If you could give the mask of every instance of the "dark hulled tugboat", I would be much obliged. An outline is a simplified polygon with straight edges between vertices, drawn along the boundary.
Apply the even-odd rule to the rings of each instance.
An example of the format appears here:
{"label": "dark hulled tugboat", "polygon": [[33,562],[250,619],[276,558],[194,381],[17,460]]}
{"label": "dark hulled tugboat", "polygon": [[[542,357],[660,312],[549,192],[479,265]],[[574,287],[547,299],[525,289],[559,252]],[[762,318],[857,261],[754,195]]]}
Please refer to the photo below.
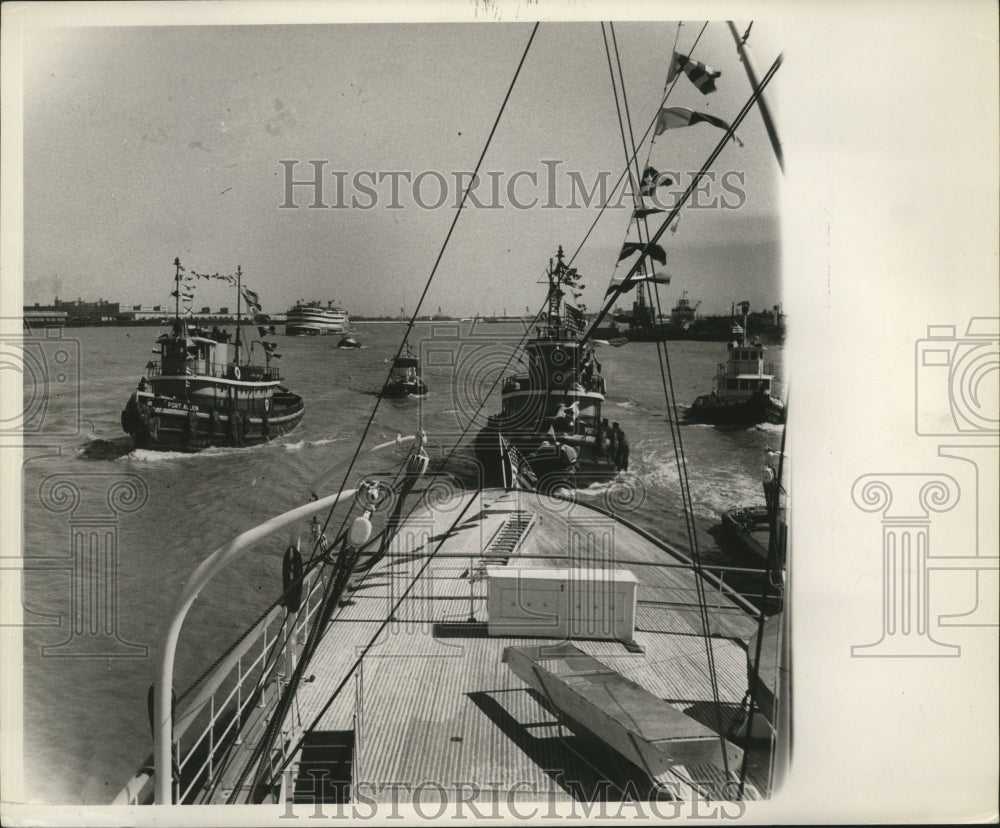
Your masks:
{"label": "dark hulled tugboat", "polygon": [[[208,332],[189,326],[180,317],[179,300],[182,290],[180,261],[175,259],[178,309],[171,331],[160,336],[156,341],[160,362],[147,362],[146,371],[121,414],[122,428],[132,435],[137,448],[194,452],[212,446],[250,446],[266,442],[292,430],[301,420],[305,410],[302,398],[281,385],[279,369],[270,367],[270,360],[276,356],[273,343],[261,341],[266,365],[255,365],[241,359],[241,350],[246,350],[240,329],[241,314],[238,309],[236,339],[231,343],[229,332],[217,329]],[[237,269],[237,288],[252,305],[256,305],[256,294],[239,286],[240,271]]]}
{"label": "dark hulled tugboat", "polygon": [[517,462],[505,464],[517,466],[541,490],[554,490],[562,487],[577,488],[612,476],[628,467],[629,442],[616,423],[609,425],[601,410],[606,388],[599,363],[590,345],[581,343],[584,317],[570,295],[578,285],[578,271],[565,265],[561,246],[555,261],[548,264],[548,307],[545,319],[525,345],[528,373],[506,377],[502,384],[502,412],[489,417],[487,427],[477,436],[476,449],[486,468],[495,468],[497,459],[515,456]]}
{"label": "dark hulled tugboat", "polygon": [[751,341],[747,333],[747,317],[750,303],[744,302],[740,305],[743,315],[743,324],[732,323],[733,340],[728,343],[727,361],[718,365],[716,375],[716,387],[710,394],[699,396],[685,414],[687,421],[715,425],[750,426],[762,423],[782,424],[785,420],[785,406],[779,399],[771,396],[773,376],[770,372],[770,366],[764,362],[765,347],[757,340]]}

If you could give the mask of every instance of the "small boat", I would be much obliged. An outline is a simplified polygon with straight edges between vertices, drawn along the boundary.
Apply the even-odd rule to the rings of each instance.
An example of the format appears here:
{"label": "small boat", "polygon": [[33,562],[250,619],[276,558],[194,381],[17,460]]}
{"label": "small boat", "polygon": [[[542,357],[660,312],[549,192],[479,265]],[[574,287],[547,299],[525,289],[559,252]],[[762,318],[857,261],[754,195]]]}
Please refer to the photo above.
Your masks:
{"label": "small boat", "polygon": [[[786,459],[781,453],[768,450],[761,476],[765,504],[743,507],[726,511],[722,517],[722,527],[727,543],[742,552],[771,565],[777,569],[783,569],[786,563],[787,537],[786,508],[784,501],[785,488],[780,483],[781,471],[780,467]],[[775,536],[773,550],[771,540],[772,532]],[[773,554],[776,560],[769,560]]]}
{"label": "small boat", "polygon": [[352,335],[347,333],[337,344],[336,348],[345,348],[349,349],[354,348],[361,348],[361,343]]}
{"label": "small boat", "polygon": [[[175,259],[178,302],[177,314],[171,330],[157,338],[155,351],[160,357],[159,362],[147,362],[146,371],[121,414],[122,429],[133,437],[136,448],[193,452],[212,446],[250,446],[266,442],[295,429],[304,415],[303,399],[281,385],[279,369],[270,365],[271,360],[279,357],[272,342],[259,341],[266,364],[250,364],[240,357],[247,345],[241,334],[241,313],[238,308],[235,342],[227,331],[214,328],[210,331],[190,326],[182,320],[179,306],[181,266]],[[256,294],[248,291],[247,300],[256,303]],[[243,274],[237,269],[237,285]]]}
{"label": "small boat", "polygon": [[561,245],[554,262],[549,261],[547,311],[545,321],[525,344],[529,372],[507,377],[501,386],[502,412],[489,418],[486,428],[478,435],[476,447],[483,464],[489,469],[508,448],[512,450],[522,471],[529,471],[543,490],[580,487],[609,478],[628,468],[629,442],[617,422],[610,425],[601,413],[607,387],[593,348],[582,341],[583,314],[567,297],[578,284],[577,270],[566,265]]}
{"label": "small boat", "polygon": [[428,390],[421,376],[421,367],[419,358],[414,354],[411,348],[407,344],[405,355],[394,358],[390,377],[384,392],[385,396],[399,398],[414,396],[423,396],[427,394]]}
{"label": "small boat", "polygon": [[[693,531],[684,550],[633,524],[619,507],[587,502],[569,487],[586,468],[611,474],[627,466],[627,440],[599,418],[605,383],[582,328],[583,314],[564,297],[579,285],[561,250],[548,270],[547,315],[526,346],[530,371],[503,382],[503,410],[476,439],[478,458],[499,467],[504,485],[489,485],[487,463],[471,463],[454,434],[401,436],[362,452],[364,436],[349,460],[321,475],[302,495],[301,504],[220,542],[184,583],[170,582],[174,607],[162,639],[155,681],[146,698],[154,751],[115,798],[115,804],[263,805],[256,815],[360,817],[405,802],[423,814],[448,802],[521,818],[541,801],[553,812],[615,803],[658,818],[720,800],[743,810],[740,800],[767,797],[780,784],[790,750],[790,685],[787,614],[772,622],[702,563]],[[214,651],[177,656],[189,610],[214,576],[269,547],[284,550],[280,577],[275,573],[269,606],[249,628]],[[545,465],[536,454],[546,441],[571,464],[557,468],[561,486],[545,486]],[[403,341],[390,373],[419,378],[419,363]],[[199,677],[183,690],[175,665]],[[686,479],[681,477],[682,501],[693,529]]]}
{"label": "small boat", "polygon": [[771,395],[773,377],[771,365],[764,362],[765,347],[757,340],[751,340],[747,333],[747,316],[750,303],[742,302],[743,324],[732,323],[733,339],[729,342],[726,362],[718,365],[715,379],[716,387],[710,394],[699,396],[685,413],[687,421],[717,425],[750,426],[762,423],[782,424],[785,420],[785,408],[782,402]]}
{"label": "small boat", "polygon": [[[582,796],[613,799],[623,789],[640,799],[708,800],[768,793],[772,746],[769,729],[747,715],[747,683],[761,680],[748,646],[759,629],[754,608],[715,576],[696,567],[684,553],[599,507],[520,488],[466,488],[447,468],[431,465],[432,448],[421,433],[372,448],[366,458],[387,457],[378,471],[350,477],[349,488],[327,495],[319,482],[341,479],[342,465],[322,475],[305,503],[217,546],[178,593],[148,705],[155,751],[120,791],[114,804],[260,804],[316,813],[355,808],[370,789],[385,792],[389,783],[408,793],[428,779],[511,796],[524,789],[535,799],[568,804]],[[278,534],[292,539],[270,592],[277,598],[259,622],[244,632],[172,704],[174,661],[188,608],[212,578]],[[712,629],[719,691],[712,698],[697,637],[705,612]],[[335,506],[347,530],[328,538],[319,523]],[[467,784],[440,775],[462,766]],[[707,607],[699,603],[699,583],[713,595]]]}
{"label": "small boat", "polygon": [[300,302],[287,311],[286,318],[285,334],[289,336],[315,336],[347,333],[350,325],[350,319],[347,311],[335,305],[332,301],[328,301],[325,306],[319,301]]}

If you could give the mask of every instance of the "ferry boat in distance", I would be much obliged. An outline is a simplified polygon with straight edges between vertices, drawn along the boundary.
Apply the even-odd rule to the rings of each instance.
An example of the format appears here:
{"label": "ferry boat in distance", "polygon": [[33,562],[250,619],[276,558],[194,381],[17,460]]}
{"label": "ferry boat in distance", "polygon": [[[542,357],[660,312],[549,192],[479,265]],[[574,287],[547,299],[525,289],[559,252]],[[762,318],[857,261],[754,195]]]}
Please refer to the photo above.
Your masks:
{"label": "ferry boat in distance", "polygon": [[[245,342],[241,332],[241,312],[238,304],[235,341],[227,331],[217,328],[208,331],[187,325],[181,318],[179,305],[182,267],[175,259],[178,306],[172,329],[157,339],[155,352],[160,356],[159,362],[149,361],[144,374],[121,414],[122,429],[133,437],[136,448],[193,452],[212,446],[250,446],[266,442],[294,429],[304,416],[303,399],[281,385],[279,369],[270,365],[272,359],[280,358],[273,343],[262,340],[268,328],[258,328],[262,334],[260,342]],[[265,365],[251,364],[240,355],[260,344]],[[237,269],[237,292],[256,304],[256,294],[241,287],[241,271]]]}
{"label": "ferry boat in distance", "polygon": [[495,466],[498,456],[513,454],[521,470],[528,470],[542,491],[577,488],[612,476],[628,468],[629,442],[617,423],[610,425],[601,412],[607,386],[592,347],[582,344],[583,314],[567,296],[578,286],[577,270],[566,265],[560,245],[554,265],[550,258],[548,271],[548,307],[544,323],[536,328],[536,335],[525,344],[529,373],[506,377],[501,388],[502,412],[489,417],[487,426],[477,437],[476,450],[487,469]]}
{"label": "ferry boat in distance", "polygon": [[[547,314],[526,345],[528,371],[502,382],[503,409],[476,438],[477,464],[462,450],[464,435],[415,433],[369,447],[363,434],[352,456],[319,475],[291,509],[222,538],[185,580],[165,579],[163,589],[172,609],[162,635],[154,681],[145,699],[154,750],[114,799],[115,805],[211,805],[216,822],[223,804],[258,806],[251,818],[380,818],[403,802],[435,821],[449,802],[516,821],[544,802],[552,813],[617,804],[641,815],[695,814],[707,803],[728,803],[743,813],[742,801],[767,797],[782,784],[791,746],[790,614],[768,618],[719,576],[730,569],[701,561],[687,474],[678,479],[688,532],[674,544],[632,523],[627,514],[628,477],[615,480],[603,505],[573,489],[587,473],[612,475],[628,466],[628,441],[600,416],[606,386],[573,294],[581,287],[561,248],[548,268]],[[245,590],[254,622],[232,637],[203,614],[188,612],[214,579],[246,560],[283,549],[281,569]],[[714,159],[761,95],[756,84],[753,97],[708,159]],[[680,440],[666,438],[682,468]],[[502,486],[486,481],[494,466]],[[196,640],[201,651],[181,653]]]}
{"label": "ferry boat in distance", "polygon": [[747,334],[748,301],[740,304],[744,324],[732,323],[733,340],[728,343],[727,361],[718,365],[715,379],[716,387],[710,394],[699,396],[685,414],[688,421],[718,425],[749,426],[763,423],[782,424],[785,420],[785,407],[781,401],[771,396],[773,376],[770,364],[764,362],[765,347],[756,340],[751,341]]}
{"label": "ferry boat in distance", "polygon": [[346,311],[329,300],[325,306],[319,301],[299,302],[287,311],[286,318],[285,334],[289,336],[310,336],[340,334],[345,334],[349,331],[350,319]]}

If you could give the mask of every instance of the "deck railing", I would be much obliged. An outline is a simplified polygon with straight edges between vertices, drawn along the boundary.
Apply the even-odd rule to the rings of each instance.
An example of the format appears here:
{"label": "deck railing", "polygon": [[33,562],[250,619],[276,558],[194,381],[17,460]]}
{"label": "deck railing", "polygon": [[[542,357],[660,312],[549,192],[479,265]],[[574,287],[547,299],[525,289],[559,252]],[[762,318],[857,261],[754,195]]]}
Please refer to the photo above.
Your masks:
{"label": "deck railing", "polygon": [[[193,791],[211,791],[222,768],[220,759],[232,747],[238,750],[244,739],[243,727],[257,715],[262,715],[278,698],[278,692],[268,699],[268,689],[280,686],[294,667],[294,647],[303,639],[322,599],[321,567],[317,567],[305,576],[302,606],[290,623],[282,606],[275,606],[268,614],[216,667],[201,683],[202,688],[178,717],[174,732],[175,801],[180,803],[195,802]],[[119,795],[113,804],[143,805],[150,800],[152,774],[135,778]],[[209,801],[211,794],[202,793],[201,801]]]}
{"label": "deck railing", "polygon": [[322,567],[317,567],[306,576],[302,606],[296,615],[287,617],[283,607],[277,606],[204,682],[205,688],[179,717],[175,730],[175,759],[179,778],[187,783],[178,792],[177,802],[187,803],[195,790],[212,791],[219,769],[217,757],[233,742],[237,747],[242,743],[240,730],[253,716],[252,706],[262,713],[277,700],[280,690],[268,699],[268,689],[283,684],[294,669],[296,643],[304,639],[311,621],[321,602],[323,580],[319,576]]}
{"label": "deck railing", "polygon": [[146,377],[172,377],[185,378],[200,376],[248,381],[280,381],[280,369],[254,365],[235,366],[223,363],[211,363],[206,360],[177,360],[167,362],[166,366],[159,363],[150,362],[146,369]]}

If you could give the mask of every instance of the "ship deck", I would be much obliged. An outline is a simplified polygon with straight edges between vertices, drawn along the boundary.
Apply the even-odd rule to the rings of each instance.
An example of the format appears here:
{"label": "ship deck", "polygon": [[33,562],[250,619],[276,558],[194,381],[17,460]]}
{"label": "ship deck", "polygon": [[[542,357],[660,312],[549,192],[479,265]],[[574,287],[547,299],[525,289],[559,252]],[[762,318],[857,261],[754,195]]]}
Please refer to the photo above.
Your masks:
{"label": "ship deck", "polygon": [[[717,709],[712,698],[695,574],[686,562],[639,532],[590,507],[520,491],[489,490],[456,496],[410,517],[384,557],[362,575],[356,575],[317,652],[298,694],[295,721],[316,731],[353,733],[353,779],[376,801],[440,800],[472,789],[519,801],[602,797],[618,801],[643,773],[574,723],[566,721],[502,662],[505,647],[552,644],[554,639],[498,637],[488,635],[486,567],[611,569],[630,571],[638,581],[635,642],[573,639],[573,644],[676,709],[718,731]],[[707,610],[724,730],[736,714],[747,688],[746,643],[757,629],[748,605],[707,582]],[[726,780],[720,767],[675,767],[678,796],[685,798]],[[767,780],[766,761],[750,752],[748,762],[751,797]]]}

